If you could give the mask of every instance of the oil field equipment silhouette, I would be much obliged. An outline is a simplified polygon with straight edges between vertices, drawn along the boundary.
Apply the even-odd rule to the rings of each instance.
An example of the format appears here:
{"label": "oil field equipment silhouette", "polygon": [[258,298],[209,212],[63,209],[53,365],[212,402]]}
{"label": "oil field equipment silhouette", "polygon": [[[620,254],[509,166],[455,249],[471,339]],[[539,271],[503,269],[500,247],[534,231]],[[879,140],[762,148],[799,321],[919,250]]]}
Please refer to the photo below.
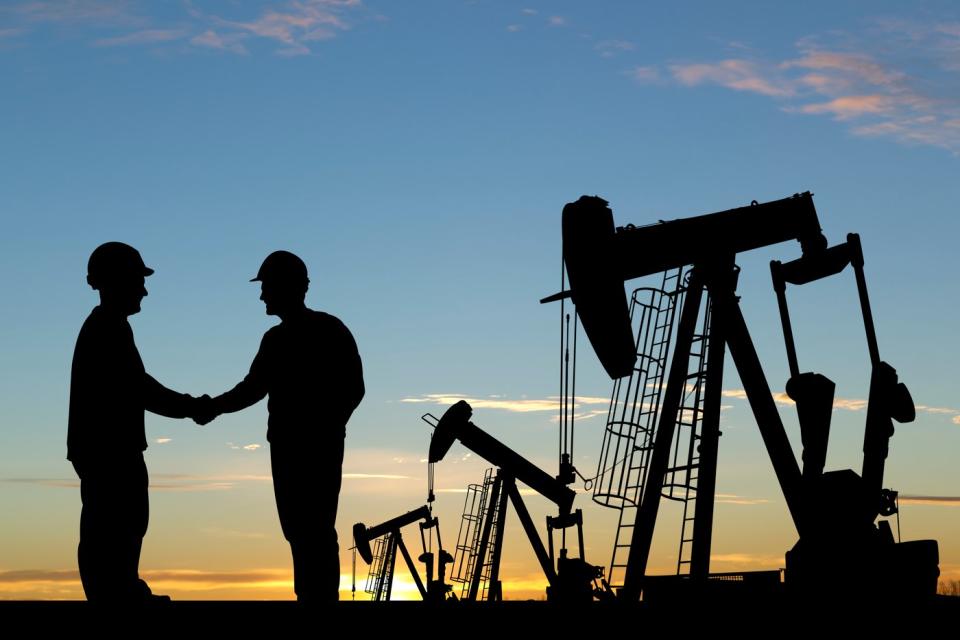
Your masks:
{"label": "oil field equipment silhouette", "polygon": [[[554,478],[471,422],[472,407],[462,399],[450,407],[436,425],[430,445],[428,461],[432,464],[442,460],[454,442],[459,440],[466,447],[498,468],[488,491],[484,491],[482,525],[473,547],[465,548],[458,539],[458,550],[472,556],[468,564],[472,570],[466,600],[477,600],[481,593],[481,584],[486,585],[486,600],[502,600],[499,570],[503,547],[503,527],[506,517],[508,502],[512,503],[548,583],[547,594],[549,600],[563,602],[590,602],[597,590],[595,583],[602,574],[602,569],[584,562],[582,510],[571,511],[575,493],[562,478]],[[557,506],[559,515],[547,518],[549,551],[545,548],[517,486],[517,481],[522,482]],[[553,539],[555,530],[564,531],[576,526],[580,556],[575,558],[568,557],[565,540],[557,557]]]}
{"label": "oil field equipment silhouette", "polygon": [[[357,551],[371,567],[367,590],[377,600],[389,599],[398,548],[424,600],[456,599],[445,581],[446,565],[452,563],[451,581],[462,585],[461,600],[503,600],[500,569],[508,502],[512,504],[546,579],[549,601],[586,603],[596,598],[654,602],[678,596],[761,595],[816,598],[851,594],[855,578],[859,595],[907,600],[934,596],[939,575],[938,543],[934,540],[896,541],[888,520],[877,519],[898,514],[897,492],[883,487],[883,474],[894,422],[907,423],[916,417],[912,397],[891,366],[881,359],[867,290],[859,235],[849,234],[846,242],[830,247],[822,232],[810,192],[780,200],[649,225],[616,227],[606,200],[588,195],[563,207],[563,272],[561,291],[540,302],[561,301],[561,347],[558,475],[552,476],[472,423],[473,408],[463,399],[450,406],[441,418],[422,416],[434,429],[428,455],[428,504],[433,503],[433,468],[457,441],[492,465],[481,483],[468,486],[454,558],[440,547],[437,580],[433,580],[434,559],[422,534],[440,526],[427,505],[369,529],[359,523],[353,528]],[[729,349],[799,538],[785,556],[785,571],[760,571],[719,574],[710,571],[723,367]],[[854,273],[871,368],[861,471],[825,471],[835,385],[826,375],[801,371],[786,296],[787,285],[802,286],[843,272],[849,265]],[[802,446],[802,468],[796,459],[739,305],[737,254],[789,241],[800,242],[801,258],[770,263],[790,371],[785,391],[796,406]],[[596,475],[585,479],[573,465],[576,388],[576,339],[579,323],[614,385]],[[620,510],[609,570],[585,562],[582,510],[572,508],[576,492],[570,487],[579,475],[596,504]],[[647,565],[662,498],[683,504],[676,576],[648,576]],[[517,487],[519,481],[556,506],[557,516],[548,516],[546,548]],[[399,529],[419,520],[429,583],[425,588],[403,543]],[[628,305],[624,281],[660,274],[660,286],[634,289]],[[575,526],[580,557],[569,557],[565,534]],[[576,306],[572,321],[563,304],[569,297]],[[557,555],[553,539],[558,530],[562,541]]]}
{"label": "oil field equipment silhouette", "polygon": [[[419,508],[368,528],[362,523],[355,523],[353,530],[356,551],[370,567],[365,591],[376,601],[387,601],[391,598],[397,550],[401,553],[419,593],[424,601],[443,601],[452,588],[445,583],[446,566],[454,559],[442,546],[438,518],[433,517],[428,504]],[[423,552],[417,559],[425,564],[427,581],[425,587],[402,537],[401,529],[418,521]],[[426,538],[426,532],[437,532],[438,554],[434,554]],[[433,578],[435,565],[437,570],[437,579]]]}
{"label": "oil field equipment silhouette", "polygon": [[[563,257],[570,288],[540,301],[545,303],[571,297],[578,317],[603,367],[615,381],[593,500],[622,510],[608,578],[623,599],[652,598],[658,583],[645,573],[661,498],[680,500],[684,505],[677,583],[700,589],[723,582],[779,584],[779,575],[710,574],[710,563],[723,364],[729,347],[800,540],[786,554],[784,586],[790,595],[819,596],[850,591],[852,576],[872,594],[907,598],[934,595],[939,574],[937,541],[895,542],[889,523],[876,518],[897,513],[896,493],[883,488],[883,470],[894,422],[911,422],[915,416],[912,398],[892,367],[880,359],[863,270],[863,258],[858,235],[850,234],[846,243],[828,248],[809,192],[781,200],[640,227],[615,227],[611,210],[602,198],[585,196],[563,208]],[[872,368],[861,475],[849,470],[824,472],[834,389],[834,383],[820,373],[800,373],[785,294],[787,284],[800,286],[841,272],[850,264],[855,274]],[[771,265],[791,373],[785,389],[797,407],[803,450],[803,469],[798,465],[739,306],[736,254],[792,240],[800,242],[801,258]],[[663,272],[663,288],[635,290],[628,308],[623,281]]]}

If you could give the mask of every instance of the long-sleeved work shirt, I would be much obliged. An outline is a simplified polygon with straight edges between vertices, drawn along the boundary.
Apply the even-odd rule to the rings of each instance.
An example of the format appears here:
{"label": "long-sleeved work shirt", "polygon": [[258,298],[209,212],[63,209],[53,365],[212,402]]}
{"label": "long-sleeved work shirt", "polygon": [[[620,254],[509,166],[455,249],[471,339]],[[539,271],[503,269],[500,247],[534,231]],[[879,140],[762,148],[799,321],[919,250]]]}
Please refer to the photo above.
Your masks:
{"label": "long-sleeved work shirt", "polygon": [[170,417],[185,418],[190,410],[190,396],[177,393],[165,387],[146,372],[135,342],[132,330],[125,316],[109,312],[98,305],[90,314],[81,328],[75,348],[72,366],[68,425],[67,458],[72,461],[110,458],[141,453],[147,448],[144,420],[144,410]]}
{"label": "long-sleeved work shirt", "polygon": [[308,442],[336,435],[343,438],[346,423],[365,394],[361,361],[355,340],[345,325],[335,316],[305,308],[266,332],[247,376],[231,390],[215,399],[221,412],[233,412],[248,407],[268,395],[268,423],[267,440],[273,443]]}

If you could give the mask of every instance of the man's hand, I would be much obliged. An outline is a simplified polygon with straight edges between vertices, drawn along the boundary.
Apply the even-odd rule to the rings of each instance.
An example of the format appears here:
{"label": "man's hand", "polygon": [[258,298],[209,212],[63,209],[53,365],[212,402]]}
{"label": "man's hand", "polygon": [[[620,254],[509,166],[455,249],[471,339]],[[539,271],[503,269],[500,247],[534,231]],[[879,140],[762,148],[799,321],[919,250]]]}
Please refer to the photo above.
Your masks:
{"label": "man's hand", "polygon": [[205,394],[195,399],[193,413],[190,417],[199,425],[203,426],[214,420],[219,414],[216,409],[213,399],[209,395]]}

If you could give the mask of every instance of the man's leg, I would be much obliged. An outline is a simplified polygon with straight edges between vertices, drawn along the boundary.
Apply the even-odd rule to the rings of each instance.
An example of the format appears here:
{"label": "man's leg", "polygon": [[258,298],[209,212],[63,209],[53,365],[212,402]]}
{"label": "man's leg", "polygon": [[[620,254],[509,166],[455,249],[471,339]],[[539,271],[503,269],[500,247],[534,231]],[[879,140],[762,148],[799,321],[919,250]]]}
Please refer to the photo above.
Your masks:
{"label": "man's leg", "polygon": [[87,599],[91,601],[139,601],[149,594],[149,589],[139,580],[138,567],[141,548],[148,520],[147,474],[142,454],[134,458],[119,461],[73,462],[81,482],[82,507],[78,561],[81,579]]}
{"label": "man's leg", "polygon": [[74,461],[73,465],[80,481],[82,507],[80,525],[80,539],[78,549],[78,565],[81,581],[87,601],[95,602],[110,599],[106,589],[110,583],[107,548],[109,526],[106,520],[106,487],[102,487],[102,479],[98,478],[94,471],[81,462]]}
{"label": "man's leg", "polygon": [[336,601],[339,597],[339,548],[335,525],[342,471],[343,448],[342,439],[331,446],[325,443],[318,447],[291,447],[271,445],[271,457],[278,510],[285,538],[290,542],[294,568],[294,588],[299,601],[322,602]]}

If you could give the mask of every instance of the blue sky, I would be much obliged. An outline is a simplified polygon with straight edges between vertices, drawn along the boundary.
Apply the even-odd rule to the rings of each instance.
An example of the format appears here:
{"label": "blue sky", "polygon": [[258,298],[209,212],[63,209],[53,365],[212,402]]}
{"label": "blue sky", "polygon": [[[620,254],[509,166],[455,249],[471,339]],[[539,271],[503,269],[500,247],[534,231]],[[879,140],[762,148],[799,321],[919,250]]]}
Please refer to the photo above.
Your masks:
{"label": "blue sky", "polygon": [[[560,208],[586,192],[609,199],[617,224],[643,224],[813,191],[824,231],[833,243],[860,232],[881,349],[924,407],[916,423],[898,428],[888,466],[888,484],[915,495],[957,496],[960,400],[955,393],[957,286],[955,262],[960,141],[960,12],[953,3],[751,3],[413,2],[74,2],[13,1],[0,6],[0,217],[0,261],[7,300],[0,321],[0,470],[0,507],[16,525],[0,535],[0,570],[71,568],[79,496],[39,481],[73,478],[63,457],[70,358],[77,330],[96,299],[84,282],[86,258],[96,245],[115,238],[137,246],[155,273],[134,330],[148,370],[172,388],[193,393],[220,393],[243,376],[270,319],[249,279],[269,251],[284,247],[304,257],[312,276],[308,304],[339,315],[355,333],[364,361],[368,395],[349,427],[347,472],[386,475],[403,466],[403,500],[423,503],[422,470],[413,463],[425,454],[429,430],[417,419],[423,411],[443,412],[437,393],[489,401],[476,422],[553,471],[556,427],[551,411],[522,411],[557,394],[557,308],[536,302],[560,286]],[[197,428],[190,424],[149,417],[151,472],[187,476],[183,491],[159,493],[144,563],[155,568],[199,566],[221,535],[253,546],[208,569],[282,569],[286,560],[275,535],[269,492],[240,478],[267,474],[264,406]],[[802,366],[838,380],[838,397],[866,398],[868,360],[851,275],[790,295]],[[789,524],[746,403],[730,396],[718,491],[768,501],[767,561],[792,544]],[[767,262],[798,256],[797,246],[783,245],[740,257],[742,304],[773,388],[782,391],[787,369]],[[864,412],[837,408],[830,466],[859,468]],[[397,500],[346,485],[341,537],[353,521],[385,519]],[[950,507],[917,506],[915,537],[957,538],[960,520]],[[608,396],[610,385],[588,348],[580,352],[577,388],[590,398]],[[583,421],[577,440],[585,475],[596,463],[602,417]],[[173,540],[195,540],[194,517],[201,529],[218,531],[194,556],[177,556]],[[450,488],[480,478],[478,462],[468,472],[447,471]],[[720,534],[718,554],[757,554]],[[718,526],[735,530],[745,515],[718,516]],[[960,549],[943,560],[960,576]],[[609,518],[582,498],[590,518]],[[460,504],[443,505],[453,526]],[[724,389],[740,388],[731,369]]]}

